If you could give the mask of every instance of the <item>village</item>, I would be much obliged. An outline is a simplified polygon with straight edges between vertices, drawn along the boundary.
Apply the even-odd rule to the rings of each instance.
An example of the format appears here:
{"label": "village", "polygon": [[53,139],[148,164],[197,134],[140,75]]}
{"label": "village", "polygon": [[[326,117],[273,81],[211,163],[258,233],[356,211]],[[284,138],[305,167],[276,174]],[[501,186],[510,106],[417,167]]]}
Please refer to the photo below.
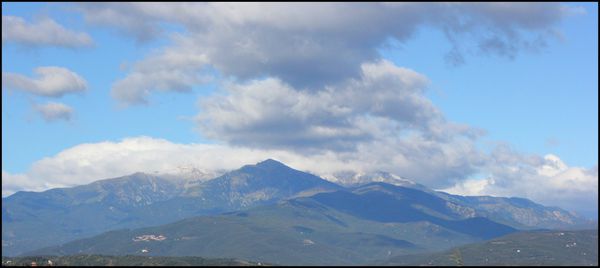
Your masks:
{"label": "village", "polygon": [[153,235],[141,235],[143,236],[138,236],[132,239],[134,242],[147,241],[145,242],[154,241],[162,241],[166,239],[166,237],[162,235],[157,235],[159,236]]}

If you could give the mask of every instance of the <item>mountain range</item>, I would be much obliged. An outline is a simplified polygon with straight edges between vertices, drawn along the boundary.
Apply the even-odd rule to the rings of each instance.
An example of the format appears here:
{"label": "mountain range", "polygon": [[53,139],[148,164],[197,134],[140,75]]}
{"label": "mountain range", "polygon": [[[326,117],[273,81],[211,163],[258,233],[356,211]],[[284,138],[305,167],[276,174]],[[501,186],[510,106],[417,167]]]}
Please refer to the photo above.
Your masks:
{"label": "mountain range", "polygon": [[118,178],[98,181],[87,185],[36,192],[18,192],[2,200],[2,249],[5,256],[48,254],[136,254],[238,258],[284,264],[351,264],[364,263],[397,255],[435,251],[492,238],[525,229],[556,228],[574,228],[589,225],[588,220],[556,207],[546,207],[523,198],[481,197],[458,196],[431,190],[422,185],[382,172],[376,173],[370,183],[367,175],[351,176],[353,183],[336,184],[312,174],[293,169],[277,161],[269,159],[254,165],[248,165],[209,180],[195,181],[138,173]]}

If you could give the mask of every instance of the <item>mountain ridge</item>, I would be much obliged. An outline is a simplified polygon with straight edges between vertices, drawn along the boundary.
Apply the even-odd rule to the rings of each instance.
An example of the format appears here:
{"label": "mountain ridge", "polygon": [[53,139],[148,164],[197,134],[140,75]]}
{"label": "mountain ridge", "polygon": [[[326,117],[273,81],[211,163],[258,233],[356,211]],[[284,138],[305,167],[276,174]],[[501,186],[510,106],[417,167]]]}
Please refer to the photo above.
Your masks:
{"label": "mountain ridge", "polygon": [[[43,192],[20,192],[2,199],[2,213],[3,251],[10,256],[30,249],[31,245],[48,246],[52,243],[61,243],[118,228],[132,228],[162,224],[194,216],[220,213],[272,202],[310,190],[337,189],[339,186],[315,176],[295,170],[272,160],[253,165],[247,165],[239,169],[228,172],[214,179],[187,187],[184,180],[166,179],[155,175],[138,172],[122,177],[106,179],[75,187],[51,189]],[[300,184],[291,183],[289,179],[277,181],[282,177],[265,176],[264,172],[284,173],[292,177],[301,176]],[[228,186],[237,185],[247,179],[254,181],[266,180],[272,185],[256,183],[239,188]],[[203,195],[189,195],[190,191],[204,188],[207,193]]]}
{"label": "mountain ridge", "polygon": [[[282,200],[273,204],[211,216],[199,216],[164,225],[137,229],[117,230],[89,238],[70,242],[60,246],[47,248],[27,253],[33,255],[86,253],[84,254],[141,254],[144,249],[151,255],[195,255],[209,257],[235,257],[282,264],[303,264],[307,265],[326,264],[352,264],[365,263],[386,256],[386,252],[400,253],[421,252],[435,248],[440,249],[514,232],[512,228],[480,218],[444,220],[427,210],[398,206],[403,203],[401,195],[376,189],[365,190],[360,188],[353,191],[345,189],[303,197]],[[148,242],[137,242],[145,237],[162,237]],[[383,204],[378,196],[374,196],[373,191],[389,200]],[[385,185],[400,192],[406,190],[399,186]],[[413,218],[402,218],[402,214],[420,214]],[[331,199],[348,205],[343,208]],[[373,207],[386,208],[390,210],[374,210]],[[351,198],[339,198],[340,194]],[[394,212],[391,218],[385,215]],[[438,198],[429,194],[428,198]]]}
{"label": "mountain ridge", "polygon": [[[211,215],[275,203],[286,199],[311,196],[341,190],[352,191],[358,189],[365,191],[370,187],[389,188],[388,184],[374,182],[352,187],[343,187],[312,174],[293,169],[273,159],[268,159],[253,165],[247,165],[212,179],[189,185],[186,180],[173,179],[140,172],[121,177],[101,180],[89,184],[66,188],[51,189],[43,192],[20,192],[2,199],[3,253],[13,255],[34,249],[33,245],[41,247],[62,243],[119,228],[136,228],[164,224],[194,216]],[[517,228],[536,228],[557,225],[553,210],[530,201],[515,200],[491,197],[463,197],[430,190],[422,190],[408,186],[391,187],[408,202],[417,207],[415,211],[423,211],[448,220],[484,217],[496,222]],[[579,220],[573,216],[565,214],[568,219]],[[426,198],[419,201],[418,196]],[[434,203],[425,204],[423,200]]]}

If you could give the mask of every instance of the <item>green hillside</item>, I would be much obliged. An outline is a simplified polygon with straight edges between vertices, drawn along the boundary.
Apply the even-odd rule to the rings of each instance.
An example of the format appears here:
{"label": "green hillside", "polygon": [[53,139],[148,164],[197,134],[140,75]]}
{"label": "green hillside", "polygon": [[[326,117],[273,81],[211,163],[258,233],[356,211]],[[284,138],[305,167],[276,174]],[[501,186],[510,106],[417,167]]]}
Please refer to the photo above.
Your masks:
{"label": "green hillside", "polygon": [[2,266],[31,266],[34,261],[37,266],[250,266],[269,265],[259,262],[252,262],[234,259],[210,259],[198,257],[169,257],[147,256],[114,256],[92,255],[74,255],[70,256],[42,256],[20,257],[2,257]]}
{"label": "green hillside", "polygon": [[463,265],[472,266],[480,265],[484,266],[495,265],[503,265],[512,266],[516,265],[549,266],[553,265],[568,266],[598,266],[598,230],[585,230],[583,231],[541,231],[521,232],[512,234],[487,241],[458,247],[438,253],[398,256],[377,264],[396,265],[459,266]]}

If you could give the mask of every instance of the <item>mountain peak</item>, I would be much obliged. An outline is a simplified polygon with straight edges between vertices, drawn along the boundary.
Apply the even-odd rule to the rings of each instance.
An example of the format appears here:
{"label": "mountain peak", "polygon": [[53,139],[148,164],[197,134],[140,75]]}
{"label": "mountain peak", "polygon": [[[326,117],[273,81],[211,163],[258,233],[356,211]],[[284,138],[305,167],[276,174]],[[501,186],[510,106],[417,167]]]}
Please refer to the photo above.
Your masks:
{"label": "mountain peak", "polygon": [[270,158],[256,164],[256,166],[261,167],[273,168],[274,167],[287,167],[286,165],[280,162]]}

